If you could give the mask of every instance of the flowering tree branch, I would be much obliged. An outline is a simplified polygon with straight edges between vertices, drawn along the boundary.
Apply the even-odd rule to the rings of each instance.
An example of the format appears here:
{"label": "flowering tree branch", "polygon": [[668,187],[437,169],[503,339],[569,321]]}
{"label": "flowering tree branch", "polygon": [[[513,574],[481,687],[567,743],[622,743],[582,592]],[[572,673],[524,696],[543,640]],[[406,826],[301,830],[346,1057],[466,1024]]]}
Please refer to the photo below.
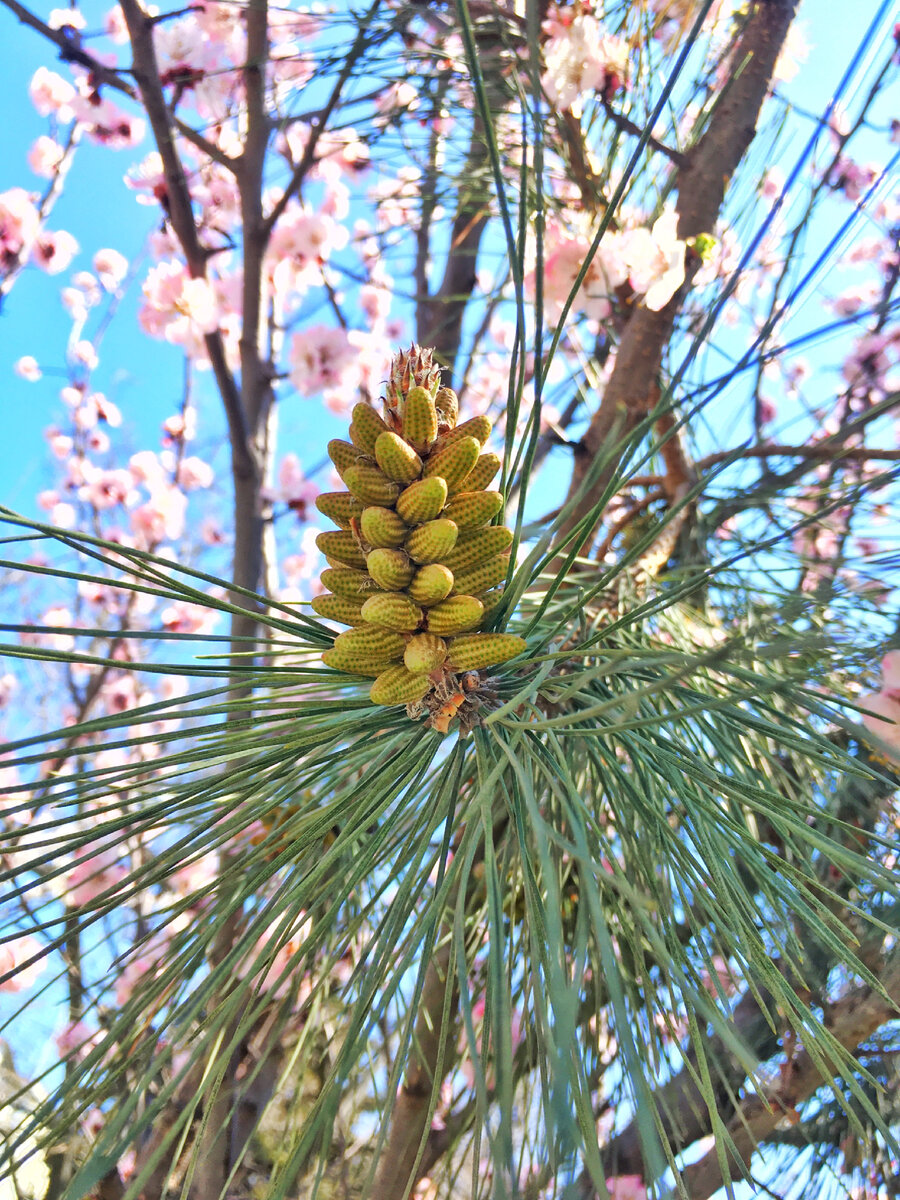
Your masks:
{"label": "flowering tree branch", "polygon": [[[191,277],[205,280],[207,256],[200,242],[183,165],[175,145],[173,125],[160,80],[152,34],[154,21],[143,12],[136,0],[125,0],[122,7],[132,45],[133,59],[132,73],[138,86],[163,164],[167,191],[167,213],[183,250]],[[246,415],[233,375],[228,366],[220,331],[205,334],[206,348],[224,406],[229,428],[234,479],[249,480],[259,478],[251,447]],[[241,573],[242,579],[254,573],[248,561]],[[236,553],[236,562],[244,558]],[[258,570],[252,584],[258,579]]]}
{"label": "flowering tree branch", "polygon": [[[762,105],[767,95],[776,62],[795,11],[795,0],[756,0],[732,57],[737,69],[698,143],[686,154],[687,164],[676,169],[674,177],[679,238],[686,239],[713,232],[727,183],[752,142]],[[645,307],[636,308],[626,323],[618,347],[613,371],[589,426],[577,447],[568,497],[575,497],[596,458],[608,454],[612,445],[627,438],[639,421],[653,409],[659,396],[658,376],[663,353],[671,335],[684,296],[677,294],[658,312]],[[615,470],[618,462],[612,457],[580,501],[563,531],[573,528],[593,506],[595,496],[601,493]]]}

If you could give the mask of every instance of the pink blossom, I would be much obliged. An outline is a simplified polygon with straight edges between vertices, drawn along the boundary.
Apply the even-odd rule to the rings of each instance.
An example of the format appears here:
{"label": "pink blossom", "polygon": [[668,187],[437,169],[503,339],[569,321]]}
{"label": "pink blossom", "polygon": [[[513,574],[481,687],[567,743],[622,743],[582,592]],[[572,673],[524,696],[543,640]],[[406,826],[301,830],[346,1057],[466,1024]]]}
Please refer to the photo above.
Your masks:
{"label": "pink blossom", "polygon": [[112,149],[127,149],[139,144],[145,136],[145,122],[140,118],[132,116],[121,109],[109,99],[101,98],[94,88],[85,82],[82,94],[76,96],[73,105],[76,118],[83,126],[88,137],[93,141]]}
{"label": "pink blossom", "polygon": [[297,333],[292,338],[290,353],[290,380],[297,391],[306,398],[328,388],[346,387],[351,379],[355,356],[355,351],[346,332],[342,329],[318,325]]}
{"label": "pink blossom", "polygon": [[[239,978],[250,977],[260,991],[271,990],[273,997],[281,998],[291,986],[291,971],[287,971],[283,978],[279,978],[302,953],[305,942],[309,935],[311,924],[310,919],[301,917],[296,922],[291,936],[273,954],[271,948],[275,929],[259,938],[254,946],[236,967],[235,972]],[[279,940],[284,937],[284,931],[279,929],[278,934]]]}
{"label": "pink blossom", "polygon": [[99,364],[99,358],[92,342],[86,339],[82,339],[75,343],[71,350],[71,357],[77,362],[85,366],[89,371],[95,369]]}
{"label": "pink blossom", "polygon": [[109,292],[115,291],[127,274],[128,266],[128,260],[119,252],[110,248],[98,250],[93,259],[93,267],[97,274],[102,287]]}
{"label": "pink blossom", "polygon": [[770,400],[762,397],[759,402],[759,417],[760,423],[764,425],[769,424],[776,419],[778,410],[776,405]]}
{"label": "pink blossom", "polygon": [[398,80],[391,84],[380,93],[375,102],[375,109],[379,115],[376,119],[376,124],[380,127],[384,127],[403,113],[415,111],[419,106],[418,92],[410,83]]}
{"label": "pink blossom", "polygon": [[[29,797],[27,793],[20,790],[21,777],[16,767],[5,762],[4,757],[0,757],[0,798],[5,819],[22,826],[31,823],[32,815],[29,805]],[[8,700],[16,689],[12,683],[4,692]],[[4,675],[4,679],[13,677]]]}
{"label": "pink blossom", "polygon": [[99,1031],[90,1027],[81,1021],[68,1023],[54,1038],[56,1048],[61,1057],[73,1057],[77,1060],[85,1056],[97,1041]]}
{"label": "pink blossom", "polygon": [[60,501],[59,493],[53,489],[49,489],[39,492],[36,499],[38,507],[45,511],[49,511]]}
{"label": "pink blossom", "polygon": [[[345,380],[346,388],[355,385],[365,399],[374,404],[382,389],[383,382],[387,377],[392,352],[390,344],[398,339],[398,331],[388,323],[382,328],[369,332],[358,330],[349,331],[348,340],[355,353],[355,361],[352,373]],[[326,402],[334,412],[336,399],[340,400],[342,406],[340,412],[348,411],[352,394],[343,386],[336,391],[324,393]]]}
{"label": "pink blossom", "polygon": [[78,585],[78,595],[84,599],[90,604],[100,607],[111,613],[118,613],[124,611],[123,602],[127,603],[120,590],[108,587],[96,580],[91,581],[81,580]]}
{"label": "pink blossom", "polygon": [[32,250],[32,258],[35,263],[49,274],[56,274],[66,269],[79,248],[78,244],[74,237],[66,231],[51,232],[44,229],[37,239]]}
{"label": "pink blossom", "polygon": [[220,615],[218,611],[206,605],[182,601],[176,601],[164,609],[160,615],[162,627],[172,632],[196,634],[207,634],[212,632],[218,622]]}
{"label": "pink blossom", "polygon": [[25,965],[33,957],[42,953],[44,948],[36,938],[27,934],[15,938],[0,945],[0,975],[15,972],[11,977],[0,984],[0,992],[16,992],[31,988],[46,968],[47,964],[46,958],[42,958],[37,962]]}
{"label": "pink blossom", "polygon": [[87,23],[83,14],[73,7],[52,9],[47,19],[47,23],[50,28],[56,30],[68,28],[80,31],[86,28]]}
{"label": "pink blossom", "polygon": [[136,676],[130,673],[114,673],[111,677],[107,678],[100,689],[100,697],[108,713],[122,713],[151,702],[153,698],[152,694],[143,690]]}
{"label": "pink blossom", "polygon": [[882,676],[884,688],[900,702],[900,650],[894,650],[885,655],[882,661]]}
{"label": "pink blossom", "polygon": [[677,213],[668,209],[657,220],[650,231],[643,227],[628,231],[625,235],[624,255],[628,268],[630,282],[635,291],[644,295],[644,302],[650,311],[660,311],[684,283],[684,266],[685,244],[677,236]]}
{"label": "pink blossom", "polygon": [[188,87],[198,83],[198,77],[219,66],[219,57],[213,44],[198,21],[189,16],[154,26],[153,35],[159,68],[163,83],[169,85],[176,82]]}
{"label": "pink blossom", "polygon": [[75,324],[82,324],[87,320],[88,310],[85,294],[80,289],[73,287],[64,287],[59,294],[63,306]]}
{"label": "pink blossom", "polygon": [[89,431],[95,429],[97,422],[97,409],[92,405],[84,402],[73,411],[73,419],[77,429],[84,431]]}
{"label": "pink blossom", "polygon": [[84,270],[75,273],[71,278],[71,286],[81,292],[84,297],[85,305],[90,308],[100,303],[102,299],[102,293],[97,278],[89,271]]}
{"label": "pink blossom", "polygon": [[54,139],[46,135],[41,135],[35,141],[29,151],[27,158],[28,164],[34,173],[43,178],[53,178],[65,156],[64,148]]}
{"label": "pink blossom", "polygon": [[67,529],[74,529],[77,525],[77,514],[74,506],[68,503],[60,502],[53,506],[50,512],[50,523],[60,528]]}
{"label": "pink blossom", "polygon": [[124,45],[128,40],[128,34],[127,25],[121,7],[117,4],[107,11],[103,20],[104,29],[106,34],[114,44]]}
{"label": "pink blossom", "polygon": [[160,968],[161,951],[157,950],[155,954],[147,954],[136,956],[130,959],[120,971],[116,978],[115,996],[117,1005],[121,1006],[128,1002],[135,989],[147,975],[155,975]]}
{"label": "pink blossom", "polygon": [[605,1181],[611,1200],[647,1200],[647,1190],[640,1175],[628,1175],[610,1178]]}
{"label": "pink blossom", "polygon": [[775,199],[783,193],[785,186],[786,179],[784,173],[780,167],[774,166],[766,171],[762,177],[762,182],[760,191],[762,196],[767,199]]}
{"label": "pink blossom", "polygon": [[892,758],[900,760],[900,700],[883,691],[876,694],[861,697],[860,702],[869,712],[862,714],[862,723],[878,739],[879,743],[885,745]]}
{"label": "pink blossom", "polygon": [[317,564],[315,559],[303,554],[294,554],[285,556],[281,563],[281,569],[285,578],[291,586],[295,586],[304,579],[310,579],[316,573],[315,569]]}
{"label": "pink blossom", "polygon": [[87,396],[87,402],[92,403],[95,407],[98,419],[111,428],[118,428],[121,424],[122,418],[120,409],[102,393],[96,392]]}
{"label": "pink blossom", "polygon": [[[576,278],[586,260],[592,237],[587,226],[574,213],[572,225],[567,225],[555,217],[548,220],[545,235],[544,260],[544,304],[549,314],[558,316],[570,295]],[[595,319],[604,319],[610,315],[613,291],[629,277],[622,254],[623,234],[608,230],[590,264],[574,301],[575,310]],[[533,247],[529,247],[529,262],[526,270],[525,285],[527,294],[533,296],[536,289],[536,264]]]}
{"label": "pink blossom", "polygon": [[[22,644],[48,647],[62,653],[72,652],[76,643],[72,634],[54,634],[37,629],[21,635]],[[59,605],[52,606],[43,612],[37,621],[37,625],[47,627],[72,627],[74,623],[73,616],[69,609]]]}
{"label": "pink blossom", "polygon": [[297,454],[289,453],[282,458],[278,472],[278,488],[276,492],[268,491],[269,499],[281,499],[303,516],[307,504],[311,503],[319,493],[319,488],[305,477]]}
{"label": "pink blossom", "polygon": [[0,194],[0,267],[12,264],[29,251],[38,234],[40,226],[40,217],[30,194],[21,188],[12,188]]}
{"label": "pink blossom", "polygon": [[880,288],[876,281],[872,280],[848,288],[840,295],[830,302],[830,306],[838,316],[845,317],[854,315],[864,307],[867,307],[875,302]]}
{"label": "pink blossom", "polygon": [[378,285],[368,284],[361,286],[359,293],[359,300],[360,306],[365,315],[373,325],[378,324],[386,319],[390,312],[392,297],[388,284],[391,280],[385,280]]}
{"label": "pink blossom", "polygon": [[273,232],[267,255],[270,277],[277,291],[303,291],[320,278],[318,271],[322,264],[328,260],[334,250],[342,248],[347,243],[348,231],[330,216],[322,212],[313,212],[298,205],[290,205]]}
{"label": "pink blossom", "polygon": [[120,861],[120,854],[115,847],[105,847],[77,862],[65,875],[66,899],[69,904],[76,907],[90,903],[105,891],[116,886],[128,877],[128,870]]}
{"label": "pink blossom", "polygon": [[701,974],[702,984],[710,994],[716,996],[720,991],[727,996],[732,996],[737,992],[737,986],[733,971],[726,959],[720,955],[714,955],[711,961],[713,975],[705,967]]}
{"label": "pink blossom", "polygon": [[124,180],[126,186],[138,192],[137,200],[139,204],[150,205],[161,203],[168,196],[162,159],[158,152],[153,151],[138,164],[127,171]]}
{"label": "pink blossom", "polygon": [[62,124],[67,124],[75,118],[72,105],[76,95],[74,86],[62,77],[44,67],[39,67],[32,78],[29,87],[30,98],[40,116],[46,117],[53,115]]}
{"label": "pink blossom", "polygon": [[802,22],[793,21],[789,27],[775,66],[772,78],[773,83],[787,83],[792,81],[799,72],[801,64],[807,61],[810,48],[806,36],[806,32]]}
{"label": "pink blossom", "polygon": [[42,371],[36,359],[31,356],[24,356],[16,361],[13,368],[16,374],[21,378],[30,382],[34,382],[38,380],[42,377]]}
{"label": "pink blossom", "polygon": [[214,518],[205,518],[201,523],[199,532],[201,540],[205,545],[212,546],[224,545],[227,540],[226,535],[220,524]]}
{"label": "pink blossom", "polygon": [[8,704],[18,687],[18,683],[15,676],[8,672],[0,676],[0,707],[4,707]]}
{"label": "pink blossom", "polygon": [[162,427],[165,435],[171,439],[188,441],[193,440],[196,435],[196,414],[194,409],[188,408],[184,412],[173,414],[164,421]]}
{"label": "pink blossom", "polygon": [[211,851],[188,863],[172,874],[169,878],[169,884],[177,894],[184,897],[207,888],[215,881],[218,869],[218,856],[216,852]]}
{"label": "pink blossom", "polygon": [[606,32],[601,24],[589,13],[581,13],[564,22],[553,15],[545,22],[544,29],[549,35],[544,47],[545,72],[542,78],[542,84],[551,102],[564,109],[571,108],[576,115],[580,115],[582,99],[590,94],[599,92],[609,99],[627,77],[629,53],[627,42]]}
{"label": "pink blossom", "polygon": [[[654,31],[654,35],[662,44],[666,53],[671,54],[676,50],[682,38],[690,27],[696,14],[694,0],[650,0],[649,8],[663,19]],[[721,0],[714,0],[703,24],[703,29],[713,29],[719,20],[722,8]]]}
{"label": "pink blossom", "polygon": [[[890,240],[880,237],[865,237],[856,241],[847,254],[845,261],[852,264],[856,264],[872,262],[880,262],[885,265],[896,265],[897,259],[896,251],[892,253]],[[872,298],[876,297],[881,288],[877,288]]]}
{"label": "pink blossom", "polygon": [[878,178],[880,168],[875,164],[860,165],[846,155],[840,155],[831,171],[828,181],[832,187],[843,192],[846,199],[854,202],[860,200]]}
{"label": "pink blossom", "polygon": [[151,269],[143,286],[144,301],[139,314],[140,323],[148,334],[184,346],[189,354],[197,358],[204,354],[203,336],[214,331],[219,323],[218,307],[214,290],[206,279],[190,277],[185,264],[175,261],[166,261]]}
{"label": "pink blossom", "polygon": [[79,489],[79,499],[99,510],[104,510],[118,506],[133,503],[136,498],[132,476],[129,470],[122,468],[104,470],[93,466],[86,474],[86,482]]}
{"label": "pink blossom", "polygon": [[[270,40],[275,44],[280,44],[284,39],[293,40],[299,38],[309,39],[317,33],[321,26],[321,21],[308,12],[300,12],[286,8],[273,8],[269,15],[269,28]],[[207,4],[206,8],[224,7],[227,11],[228,6]]]}
{"label": "pink blossom", "polygon": [[131,524],[134,535],[143,546],[153,546],[164,540],[177,540],[182,534],[184,530],[187,501],[185,494],[176,487],[169,486],[155,490],[148,501],[131,512]]}
{"label": "pink blossom", "polygon": [[[234,55],[232,61],[238,61],[243,42],[240,13],[236,11],[231,3],[216,3],[211,0],[203,0],[197,7],[195,20],[208,42],[222,46],[226,52]],[[285,12],[285,17],[295,15]]]}
{"label": "pink blossom", "polygon": [[165,471],[156,452],[145,450],[136,453],[129,458],[128,468],[136,482],[147,484],[151,489],[160,485],[165,485],[166,481]]}
{"label": "pink blossom", "polygon": [[[367,169],[370,162],[370,150],[351,126],[342,129],[326,130],[319,138],[317,144],[315,174],[320,178],[324,176],[326,164],[344,173],[358,174]],[[280,138],[278,148],[294,165],[301,160],[310,136],[310,127],[298,121],[291,125]]]}
{"label": "pink blossom", "polygon": [[304,86],[314,74],[315,64],[310,55],[301,53],[298,44],[290,42],[286,42],[271,46],[269,61],[269,77],[276,104],[282,105],[289,99],[292,92]]}
{"label": "pink blossom", "polygon": [[[350,212],[350,189],[336,177],[337,173],[335,168],[333,173],[326,177],[326,184],[323,197],[319,209],[322,214],[331,218],[338,222],[345,222]],[[341,243],[345,241],[347,232],[342,225],[337,226],[341,231]]]}
{"label": "pink blossom", "polygon": [[900,651],[895,650],[888,653],[882,660],[882,688],[877,694],[860,696],[860,704],[874,715],[862,714],[862,723],[879,741],[893,758],[900,760]]}
{"label": "pink blossom", "polygon": [[236,227],[240,221],[240,195],[234,176],[223,167],[215,162],[205,167],[192,183],[191,192],[195,201],[202,209],[202,221],[205,226],[221,235]]}
{"label": "pink blossom", "polygon": [[210,487],[214,480],[214,473],[212,467],[197,456],[188,456],[181,461],[177,470],[177,484],[186,491]]}
{"label": "pink blossom", "polygon": [[[401,166],[393,179],[389,177],[378,181],[369,191],[369,197],[377,206],[377,221],[379,230],[383,231],[410,226],[414,227],[417,219],[421,184],[421,171],[416,166]],[[433,214],[434,220],[439,220],[444,214],[443,206],[437,205]]]}

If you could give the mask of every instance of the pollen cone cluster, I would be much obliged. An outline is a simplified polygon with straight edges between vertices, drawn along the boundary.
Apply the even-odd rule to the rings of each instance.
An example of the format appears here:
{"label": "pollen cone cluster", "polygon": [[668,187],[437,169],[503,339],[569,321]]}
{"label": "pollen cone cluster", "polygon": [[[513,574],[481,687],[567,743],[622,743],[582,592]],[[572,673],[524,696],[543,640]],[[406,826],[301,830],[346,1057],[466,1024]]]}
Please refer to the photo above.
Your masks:
{"label": "pollen cone cluster", "polygon": [[316,505],[339,529],[319,535],[316,543],[330,564],[320,577],[328,592],[312,601],[316,613],[350,627],[322,657],[329,667],[374,677],[370,693],[373,703],[385,705],[413,704],[424,699],[448,672],[480,670],[510,660],[525,649],[524,639],[510,634],[478,631],[502,596],[512,538],[510,529],[491,523],[504,507],[502,493],[488,488],[501,466],[498,456],[483,449],[492,428],[489,419],[481,415],[457,425],[458,403],[454,391],[440,386],[440,373],[430,350],[415,347],[394,357],[382,417],[365,402],[354,406],[348,440],[329,442],[328,453],[348,491],[320,494]]}

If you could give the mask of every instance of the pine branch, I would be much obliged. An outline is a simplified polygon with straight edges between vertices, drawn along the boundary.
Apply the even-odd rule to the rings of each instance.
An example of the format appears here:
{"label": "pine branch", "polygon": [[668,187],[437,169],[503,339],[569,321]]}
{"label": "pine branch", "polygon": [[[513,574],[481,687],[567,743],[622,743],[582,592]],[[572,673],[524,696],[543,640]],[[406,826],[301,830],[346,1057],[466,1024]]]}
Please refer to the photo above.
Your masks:
{"label": "pine branch", "polygon": [[[823,1077],[813,1056],[805,1048],[797,1054],[784,1078],[759,1094],[748,1097],[727,1126],[743,1165],[748,1165],[757,1147],[787,1118],[827,1080]],[[884,995],[867,985],[854,989],[829,1009],[823,1022],[825,1029],[846,1050],[853,1050],[870,1036],[884,1023],[900,1015],[900,953],[895,951],[884,963],[879,976]],[[700,1161],[683,1168],[682,1179],[692,1200],[705,1200],[724,1185],[717,1152],[711,1149]],[[741,1177],[738,1164],[732,1163],[732,1179]]]}

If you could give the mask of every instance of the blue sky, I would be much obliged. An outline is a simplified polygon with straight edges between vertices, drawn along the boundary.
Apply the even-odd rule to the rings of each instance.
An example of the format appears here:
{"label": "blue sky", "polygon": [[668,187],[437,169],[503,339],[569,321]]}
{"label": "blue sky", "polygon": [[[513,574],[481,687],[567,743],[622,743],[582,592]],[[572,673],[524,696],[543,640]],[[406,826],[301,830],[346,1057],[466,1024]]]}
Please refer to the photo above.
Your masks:
{"label": "blue sky", "polygon": [[[0,502],[33,514],[35,493],[52,482],[52,465],[42,435],[46,426],[64,415],[58,398],[70,321],[57,296],[69,273],[50,278],[34,268],[24,271],[0,314],[0,371],[4,400],[4,453],[0,459]],[[136,326],[139,280],[123,301],[121,311],[111,324],[101,349],[101,365],[92,382],[120,406],[126,423],[116,442],[129,450],[157,446],[159,423],[173,410],[181,394],[182,366],[178,350],[142,336]],[[71,270],[89,269],[93,252],[102,246],[112,246],[131,259],[139,252],[157,217],[156,210],[138,205],[122,181],[125,170],[139,155],[132,151],[111,151],[85,143],[79,150],[66,189],[49,222],[50,228],[68,228],[83,246]],[[47,122],[35,112],[27,96],[27,86],[38,65],[55,66],[53,49],[5,12],[0,17],[6,51],[1,110],[8,115],[0,171],[0,191],[15,185],[37,190],[45,184],[30,172],[24,159],[34,139],[47,129]],[[866,24],[879,9],[899,15],[900,6],[869,3],[836,7],[831,0],[805,0],[800,15],[811,46],[810,59],[790,91],[808,110],[822,110],[845,65],[848,44],[855,45]],[[282,405],[283,449],[303,449],[310,423],[321,438],[322,409],[288,396]],[[34,385],[16,378],[11,365],[23,354],[35,355],[45,370],[45,379]],[[218,438],[221,429],[216,402],[208,401],[206,431]],[[210,391],[201,377],[200,392]]]}

